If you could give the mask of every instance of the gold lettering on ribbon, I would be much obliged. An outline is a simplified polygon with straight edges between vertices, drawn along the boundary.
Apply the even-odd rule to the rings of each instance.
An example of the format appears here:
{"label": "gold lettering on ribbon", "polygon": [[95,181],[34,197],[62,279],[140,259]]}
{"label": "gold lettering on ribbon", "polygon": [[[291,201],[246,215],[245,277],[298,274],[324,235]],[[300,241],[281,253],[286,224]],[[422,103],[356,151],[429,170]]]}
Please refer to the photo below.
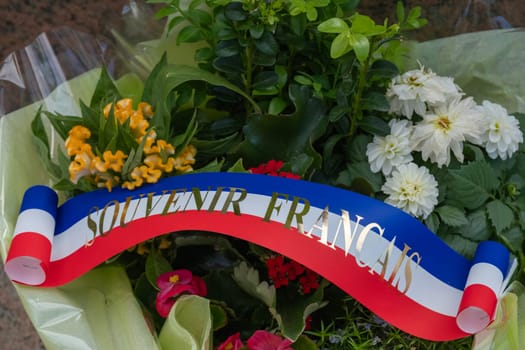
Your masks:
{"label": "gold lettering on ribbon", "polygon": [[[296,226],[299,232],[304,233],[304,228],[303,221],[302,217],[308,213],[310,209],[310,204],[308,200],[300,197],[294,196],[293,199],[292,204],[288,213],[285,223],[285,228],[290,228],[293,220],[294,216],[297,224]],[[300,212],[297,211],[298,204],[302,202],[304,206]]]}
{"label": "gold lettering on ribbon", "polygon": [[90,208],[90,209],[87,216],[87,224],[88,228],[92,231],[92,239],[87,241],[85,244],[86,248],[90,246],[94,243],[98,229],[96,221],[91,218],[91,214],[92,214],[99,211],[99,207],[94,207]]}
{"label": "gold lettering on ribbon", "polygon": [[[186,193],[186,189],[184,188],[182,189],[177,189],[170,191],[170,193],[167,199],[163,209],[161,213],[161,215],[166,215],[176,213],[179,211],[180,207],[176,208],[176,207],[179,197],[176,197],[178,193]],[[174,211],[170,211],[170,209],[173,204]]]}
{"label": "gold lettering on ribbon", "polygon": [[111,219],[111,223],[109,228],[107,232],[111,231],[115,225],[117,221],[119,210],[120,203],[116,200],[112,200],[106,204],[102,210],[102,211],[99,218],[99,233],[101,236],[105,236],[104,225],[105,220],[106,212],[110,207],[114,206],[113,215]]}
{"label": "gold lettering on ribbon", "polygon": [[271,198],[264,216],[263,221],[267,221],[266,222],[270,221],[270,220],[274,210],[278,216],[282,206],[282,202],[277,205],[276,206],[277,200],[278,199],[283,199],[287,201],[288,201],[289,196],[287,194],[283,194],[275,192],[273,192]]}
{"label": "gold lettering on ribbon", "polygon": [[[239,203],[246,198],[247,194],[247,193],[246,189],[240,188],[236,188],[232,187],[226,199],[222,209],[221,211],[222,213],[226,213],[230,204],[232,205],[235,215],[241,215],[241,212]],[[234,200],[233,198],[236,193],[240,193],[238,198]],[[241,192],[237,192],[238,189]]]}

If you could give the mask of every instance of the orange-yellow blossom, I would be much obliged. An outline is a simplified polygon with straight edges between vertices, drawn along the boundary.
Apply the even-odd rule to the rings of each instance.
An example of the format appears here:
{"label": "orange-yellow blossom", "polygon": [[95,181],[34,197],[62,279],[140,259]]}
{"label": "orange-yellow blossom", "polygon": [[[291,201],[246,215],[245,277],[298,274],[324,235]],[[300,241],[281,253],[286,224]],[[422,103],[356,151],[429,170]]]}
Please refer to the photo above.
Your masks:
{"label": "orange-yellow blossom", "polygon": [[118,176],[112,176],[111,174],[107,173],[100,173],[95,175],[95,181],[96,183],[98,188],[102,188],[105,187],[110,193],[112,189],[112,188],[119,183],[120,179]]}
{"label": "orange-yellow blossom", "polygon": [[174,166],[177,171],[182,172],[188,172],[193,170],[192,165],[195,164],[195,160],[194,156],[195,156],[197,151],[195,147],[191,145],[188,145],[183,151],[180,155],[175,158]]}
{"label": "orange-yellow blossom", "polygon": [[130,116],[130,126],[132,133],[135,138],[136,139],[140,139],[146,134],[146,130],[149,128],[149,122],[143,117],[142,113],[136,112],[134,111]]}
{"label": "orange-yellow blossom", "polygon": [[69,156],[72,156],[80,152],[82,152],[82,148],[85,143],[85,140],[89,139],[91,133],[89,129],[81,125],[77,125],[69,130],[69,135],[65,142],[66,151]]}
{"label": "orange-yellow blossom", "polygon": [[94,156],[90,144],[84,144],[80,151],[76,154],[74,158],[71,162],[68,169],[70,176],[70,180],[75,184],[83,177],[91,174],[91,163]]}
{"label": "orange-yellow blossom", "polygon": [[93,168],[100,172],[105,172],[111,169],[116,172],[121,172],[123,167],[124,161],[128,156],[120,150],[114,153],[108,150],[102,154],[103,161],[100,157],[95,157],[92,164]]}

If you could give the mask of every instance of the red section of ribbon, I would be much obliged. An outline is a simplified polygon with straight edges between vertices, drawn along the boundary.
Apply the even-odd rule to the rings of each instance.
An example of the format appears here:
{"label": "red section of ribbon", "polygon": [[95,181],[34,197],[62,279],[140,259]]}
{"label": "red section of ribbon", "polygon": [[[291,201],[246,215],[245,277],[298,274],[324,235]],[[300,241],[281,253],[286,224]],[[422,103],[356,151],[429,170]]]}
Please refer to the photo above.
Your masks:
{"label": "red section of ribbon", "polygon": [[203,211],[187,211],[169,215],[159,215],[133,221],[123,228],[118,227],[101,237],[97,237],[91,246],[82,248],[62,260],[52,261],[46,281],[41,286],[51,287],[64,284],[80,276],[104,261],[132,246],[148,239],[170,232],[186,230],[199,230],[221,233],[252,242],[287,256],[315,271],[342,289],[386,321],[407,332],[419,337],[437,341],[446,341],[468,336],[458,328],[455,317],[450,317],[436,313],[416,303],[376,274],[370,274],[369,269],[358,266],[353,256],[347,255],[340,249],[333,249],[320,243],[316,238],[307,239],[295,229],[290,229],[279,223],[266,222],[255,216]]}
{"label": "red section of ribbon", "polygon": [[492,321],[498,300],[496,295],[493,290],[488,287],[484,285],[478,284],[473,284],[465,288],[462,299],[459,309],[458,313],[460,313],[467,308],[472,307],[476,307],[480,309],[485,311]]}
{"label": "red section of ribbon", "polygon": [[11,259],[23,256],[27,256],[35,258],[41,261],[41,265],[44,271],[49,271],[49,263],[51,252],[51,241],[41,234],[30,232],[25,232],[15,236],[12,240],[11,245],[6,260],[8,263]]}

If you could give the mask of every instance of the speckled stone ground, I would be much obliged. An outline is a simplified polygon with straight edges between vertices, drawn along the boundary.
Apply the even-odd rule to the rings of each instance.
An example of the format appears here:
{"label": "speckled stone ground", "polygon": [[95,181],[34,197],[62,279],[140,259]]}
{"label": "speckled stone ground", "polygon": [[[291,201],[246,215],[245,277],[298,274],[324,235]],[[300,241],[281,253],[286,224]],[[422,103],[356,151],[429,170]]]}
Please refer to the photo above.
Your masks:
{"label": "speckled stone ground", "polygon": [[[129,0],[90,1],[82,0],[0,0],[0,63],[10,53],[26,46],[40,33],[61,26],[67,26],[87,33],[105,35],[109,23],[118,19],[129,4]],[[466,32],[496,28],[525,26],[525,3],[520,0],[405,0],[407,6],[421,5],[424,17],[429,19],[431,24],[417,33],[415,39],[431,39]],[[0,275],[0,350],[39,350],[44,348],[24,311],[13,286],[1,269]],[[379,21],[386,17],[395,18],[395,1],[362,0],[360,12],[371,15]]]}

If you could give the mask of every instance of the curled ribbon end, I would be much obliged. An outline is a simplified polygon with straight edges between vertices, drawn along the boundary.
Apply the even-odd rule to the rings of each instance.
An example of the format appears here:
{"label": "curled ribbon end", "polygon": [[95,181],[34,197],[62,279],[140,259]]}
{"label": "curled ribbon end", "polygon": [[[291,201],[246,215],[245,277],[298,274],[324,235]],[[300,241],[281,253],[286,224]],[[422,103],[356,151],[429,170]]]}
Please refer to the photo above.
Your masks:
{"label": "curled ribbon end", "polygon": [[488,313],[484,310],[475,306],[471,306],[466,308],[459,313],[457,317],[457,323],[459,328],[466,333],[472,334],[476,334],[484,329],[490,324],[491,318]]}
{"label": "curled ribbon end", "polygon": [[16,282],[34,286],[42,284],[46,278],[46,270],[40,259],[28,256],[18,256],[7,261],[4,268],[6,273],[10,278],[12,280]]}

